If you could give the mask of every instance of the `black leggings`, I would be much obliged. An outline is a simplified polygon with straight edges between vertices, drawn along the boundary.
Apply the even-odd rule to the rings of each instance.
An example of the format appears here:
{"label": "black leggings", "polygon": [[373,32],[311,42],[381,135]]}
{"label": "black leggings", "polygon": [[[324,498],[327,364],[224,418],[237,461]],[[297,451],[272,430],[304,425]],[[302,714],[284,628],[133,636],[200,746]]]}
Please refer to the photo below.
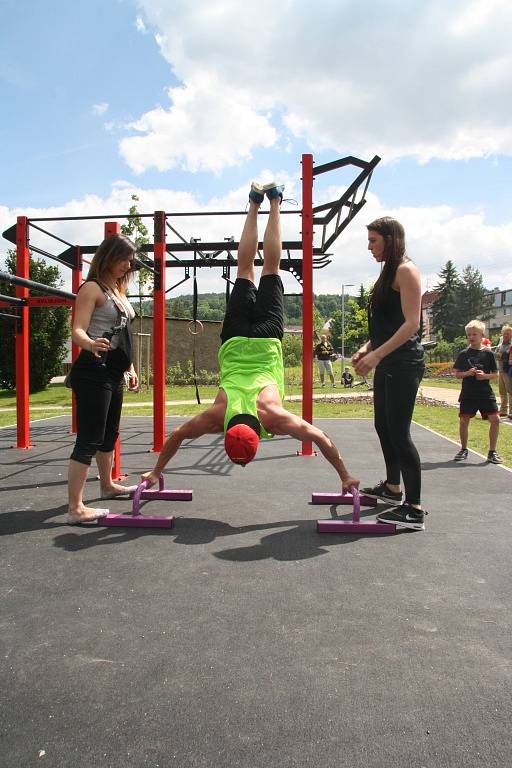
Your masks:
{"label": "black leggings", "polygon": [[70,458],[82,464],[90,465],[93,457],[97,451],[106,452],[113,451],[118,436],[123,398],[123,378],[119,379],[119,372],[114,373],[87,360],[71,373],[71,382],[76,398],[77,434],[75,446]]}
{"label": "black leggings", "polygon": [[410,435],[410,427],[417,393],[424,371],[424,367],[411,365],[381,372],[377,366],[374,377],[374,424],[379,437],[386,466],[386,480],[389,484],[400,485],[400,475],[402,475],[405,493],[405,501],[410,504],[421,504],[421,472],[420,457]]}

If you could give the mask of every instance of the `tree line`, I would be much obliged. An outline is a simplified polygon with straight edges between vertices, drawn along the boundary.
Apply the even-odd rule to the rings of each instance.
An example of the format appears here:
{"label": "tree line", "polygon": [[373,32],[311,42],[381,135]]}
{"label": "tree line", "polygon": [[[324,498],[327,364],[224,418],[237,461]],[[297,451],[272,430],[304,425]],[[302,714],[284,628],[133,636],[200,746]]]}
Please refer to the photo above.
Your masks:
{"label": "tree line", "polygon": [[[439,281],[434,290],[438,293],[432,307],[433,328],[438,340],[437,351],[447,359],[465,345],[464,325],[473,318],[490,319],[494,295],[484,287],[482,275],[479,270],[469,265],[459,274],[453,263],[448,261],[439,274]],[[30,391],[35,392],[45,388],[53,376],[60,375],[66,352],[65,344],[69,337],[69,310],[65,307],[49,307],[31,309],[30,336]],[[344,350],[347,358],[368,339],[367,311],[370,292],[361,285],[356,296],[345,295],[343,313],[340,294],[315,294],[313,317],[315,334],[318,338],[326,322],[330,322],[330,339],[337,352]],[[0,388],[15,389],[15,320],[1,320],[3,342],[0,346]],[[198,296],[198,319],[206,321],[221,321],[224,316],[226,301],[225,293],[205,293]],[[47,265],[45,261],[30,255],[30,279],[50,286],[61,287],[63,283],[58,267]],[[191,318],[193,311],[193,295],[175,297],[166,302],[167,317]],[[286,295],[285,300],[285,326],[300,326],[302,322],[302,295]],[[302,355],[302,337],[289,335],[284,339],[283,348],[286,365],[299,365]],[[132,300],[138,315],[153,313],[152,301],[140,301]],[[151,275],[147,270],[139,278],[139,293],[145,290],[151,291]],[[16,251],[8,251],[6,258],[6,271],[15,274]],[[0,282],[0,294],[15,295],[14,285]]]}

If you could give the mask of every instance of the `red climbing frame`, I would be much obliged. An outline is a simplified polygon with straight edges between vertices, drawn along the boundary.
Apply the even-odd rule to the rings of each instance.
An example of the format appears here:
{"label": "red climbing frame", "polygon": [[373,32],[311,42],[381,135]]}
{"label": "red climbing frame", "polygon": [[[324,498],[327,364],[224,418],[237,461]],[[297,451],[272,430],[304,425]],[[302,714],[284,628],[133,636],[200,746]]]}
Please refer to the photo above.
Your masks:
{"label": "red climbing frame", "polygon": [[[302,415],[305,420],[312,424],[313,414],[313,269],[330,264],[327,251],[338,236],[366,202],[365,197],[373,170],[380,160],[376,155],[370,162],[349,156],[314,168],[313,155],[302,154],[302,241],[284,241],[281,267],[302,278],[303,292],[303,368],[302,375],[303,397]],[[229,269],[236,263],[230,253],[238,247],[232,238],[224,238],[230,242],[187,243],[181,236],[179,242],[166,242],[166,227],[176,232],[169,222],[181,216],[222,215],[244,215],[239,211],[217,212],[183,212],[170,214],[158,210],[153,214],[137,214],[138,218],[152,217],[154,222],[154,243],[143,248],[146,252],[153,251],[154,261],[153,395],[154,421],[153,451],[161,451],[165,437],[165,380],[166,340],[165,308],[166,294],[166,267],[184,266],[186,279],[199,251],[206,266],[222,266],[229,279]],[[53,289],[47,291],[57,295],[30,298],[28,286],[16,284],[16,297],[24,302],[17,305],[16,332],[17,448],[30,448],[29,390],[29,306],[65,304],[74,306],[73,295]],[[49,219],[31,219],[21,216],[14,225],[3,233],[5,238],[16,244],[16,277],[25,279],[29,278],[29,250],[59,261],[72,269],[72,290],[75,295],[82,281],[83,255],[95,253],[97,246],[73,246],[50,232],[45,233],[70,246],[67,250],[57,256],[41,250],[29,243],[29,228],[33,222],[64,220],[65,217]],[[315,176],[346,166],[354,166],[360,169],[359,175],[337,200],[313,207],[313,184]],[[104,227],[104,237],[121,231],[118,221],[106,221]],[[321,246],[314,248],[314,224],[322,228]],[[299,454],[305,456],[314,455],[311,442],[303,442]],[[194,261],[182,261],[175,254],[194,252]],[[118,218],[117,216],[67,217],[71,220]],[[290,251],[302,250],[302,261],[290,259]],[[112,475],[120,476],[119,451]],[[76,431],[76,414],[73,402],[72,431]],[[215,261],[223,251],[228,251],[229,259]],[[79,354],[79,348],[72,344],[72,360]],[[167,252],[174,254],[174,261],[166,261]],[[0,307],[9,308],[9,302],[0,300]],[[357,201],[360,186],[365,186],[362,195]],[[328,237],[327,228],[333,225],[334,230]],[[342,219],[345,207],[349,211]],[[283,215],[297,212],[283,211]]]}

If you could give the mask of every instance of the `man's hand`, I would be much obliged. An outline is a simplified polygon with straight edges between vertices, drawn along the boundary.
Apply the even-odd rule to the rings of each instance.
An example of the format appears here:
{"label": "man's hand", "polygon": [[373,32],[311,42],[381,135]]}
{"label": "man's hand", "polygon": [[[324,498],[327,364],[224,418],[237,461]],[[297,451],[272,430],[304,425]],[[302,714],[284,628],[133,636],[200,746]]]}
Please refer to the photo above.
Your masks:
{"label": "man's hand", "polygon": [[351,361],[353,366],[355,366],[367,353],[368,355],[368,350],[360,349],[352,356]]}
{"label": "man's hand", "polygon": [[347,477],[342,480],[342,487],[343,493],[350,491],[351,487],[359,488],[360,480],[352,476],[348,475]]}
{"label": "man's hand", "polygon": [[153,472],[155,471],[151,471],[145,473],[141,475],[141,482],[147,481],[147,486],[148,488],[154,485],[158,482],[160,474]]}

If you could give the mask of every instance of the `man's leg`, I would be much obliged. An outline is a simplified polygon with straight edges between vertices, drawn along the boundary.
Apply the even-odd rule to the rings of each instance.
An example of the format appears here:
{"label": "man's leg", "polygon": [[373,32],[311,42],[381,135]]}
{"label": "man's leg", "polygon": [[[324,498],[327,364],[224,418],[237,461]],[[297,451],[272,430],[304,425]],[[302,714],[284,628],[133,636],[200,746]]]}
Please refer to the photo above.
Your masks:
{"label": "man's leg", "polygon": [[238,251],[238,260],[237,277],[247,279],[254,283],[255,279],[254,268],[254,261],[256,256],[258,245],[258,232],[257,221],[259,206],[252,200],[250,200],[246,219],[240,240]]}
{"label": "man's leg", "polygon": [[266,186],[266,194],[270,201],[270,212],[263,240],[263,248],[264,262],[253,315],[252,337],[275,338],[282,340],[284,331],[284,311],[283,286],[279,273],[282,248],[280,218],[280,204],[284,187],[280,185]]}
{"label": "man's leg", "polygon": [[[264,262],[261,276],[269,274],[279,274],[282,246],[281,230],[280,211],[280,198],[276,197],[270,200],[270,212],[264,236],[263,244]],[[255,248],[257,250],[257,242]]]}

